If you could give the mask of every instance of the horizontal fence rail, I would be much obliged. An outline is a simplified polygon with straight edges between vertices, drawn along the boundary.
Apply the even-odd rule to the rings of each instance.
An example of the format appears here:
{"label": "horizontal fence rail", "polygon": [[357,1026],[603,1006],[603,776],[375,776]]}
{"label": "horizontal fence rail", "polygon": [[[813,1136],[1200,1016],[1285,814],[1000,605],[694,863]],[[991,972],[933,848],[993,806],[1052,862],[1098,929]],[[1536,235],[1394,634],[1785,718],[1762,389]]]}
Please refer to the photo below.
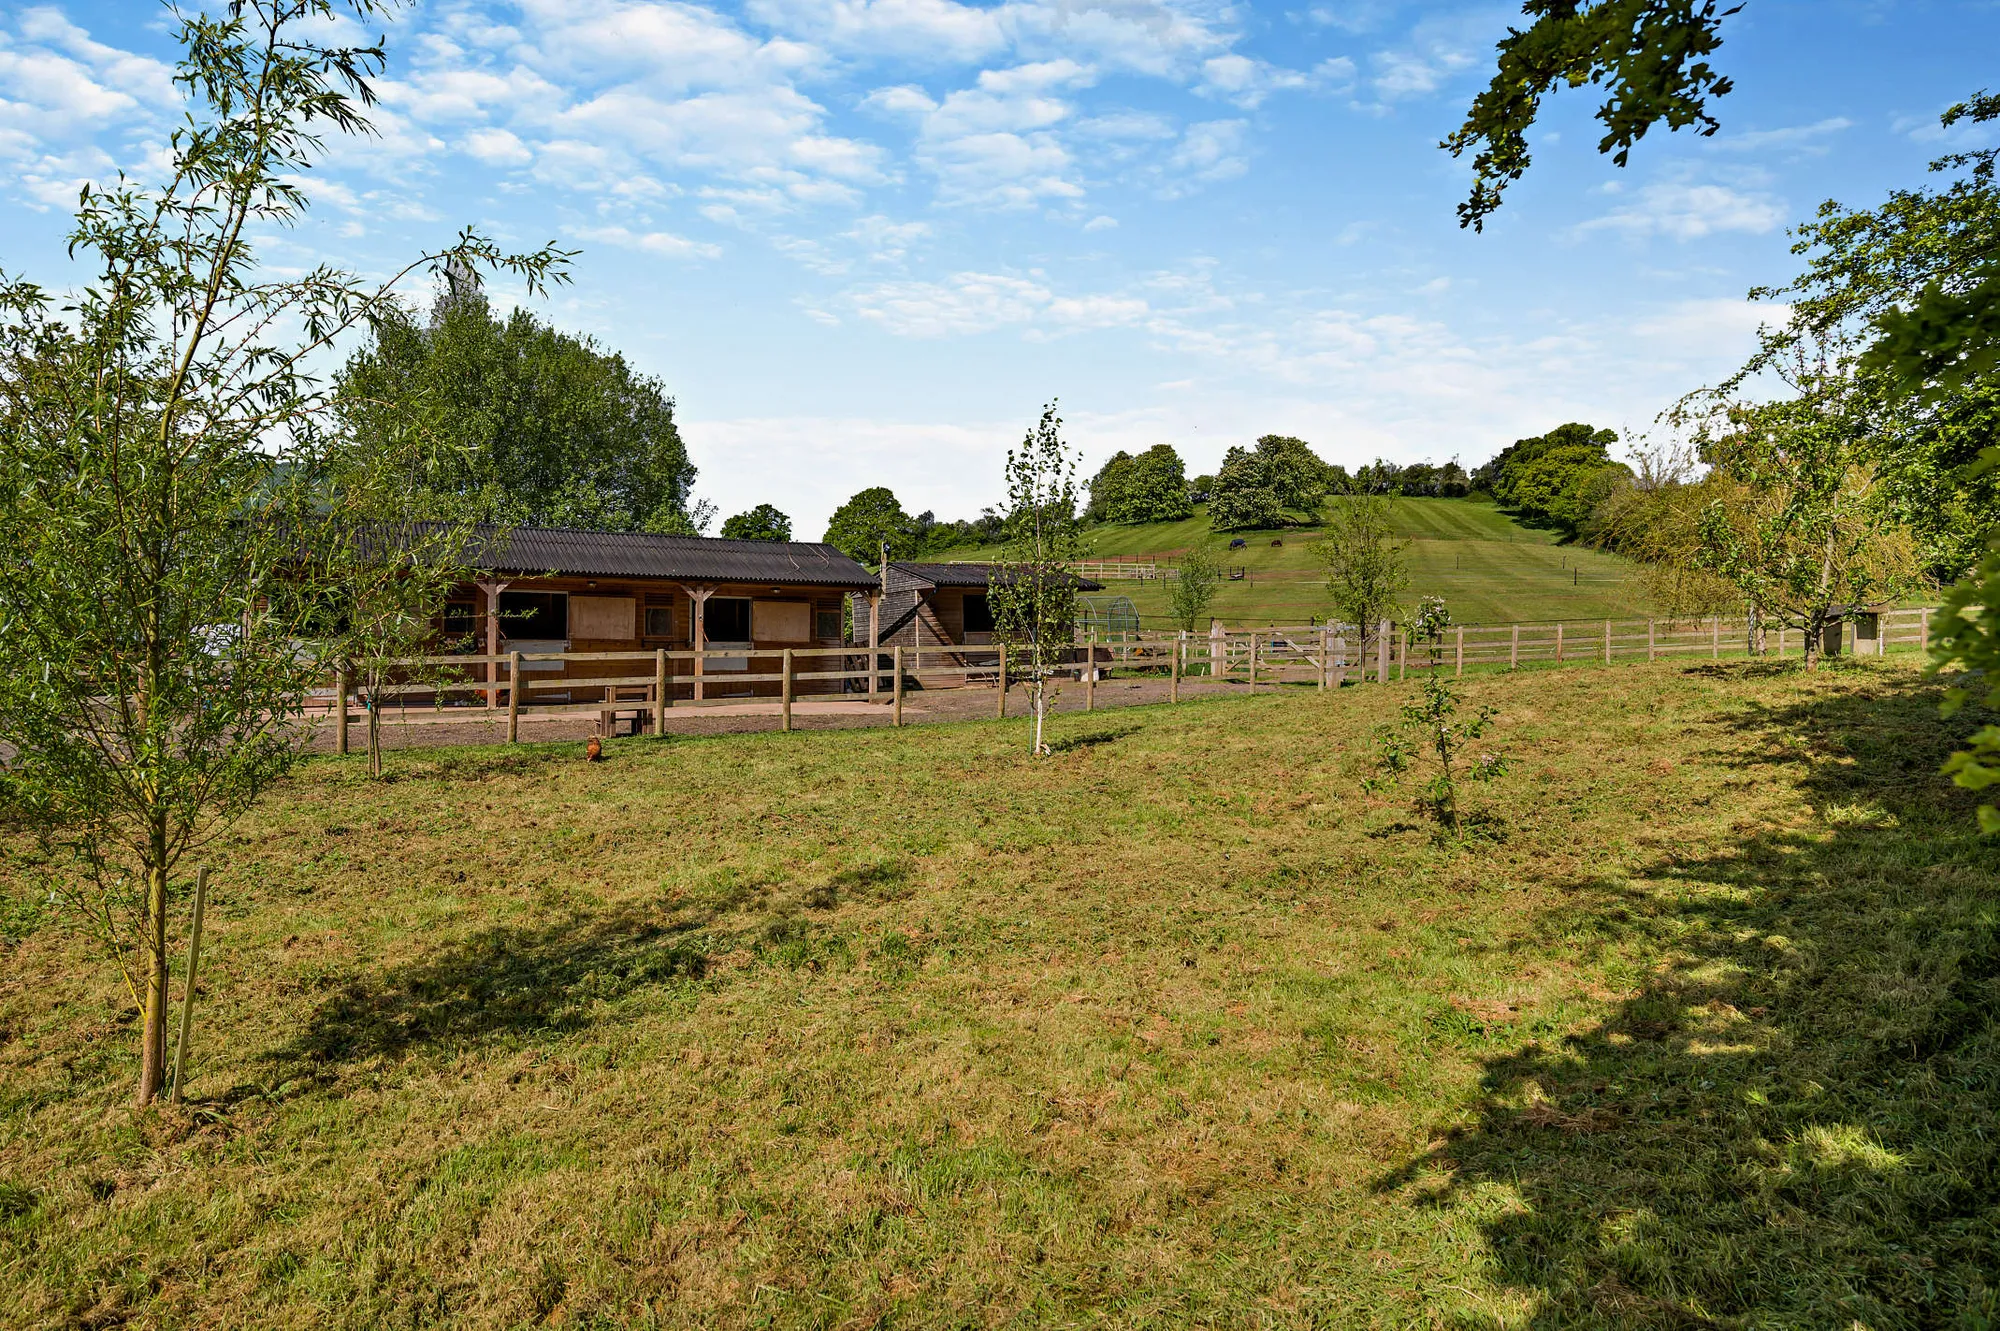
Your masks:
{"label": "horizontal fence rail", "polygon": [[[789,731],[795,700],[886,701],[898,726],[906,687],[947,681],[998,686],[997,715],[1005,715],[1007,687],[1022,676],[1021,650],[998,645],[752,647],[420,656],[375,663],[366,671],[377,683],[367,690],[341,672],[321,698],[336,727],[336,750],[346,753],[348,724],[387,703],[423,699],[442,712],[465,719],[506,719],[510,742],[518,738],[520,718],[595,713],[608,732],[622,716],[660,730],[670,710],[775,703]],[[1308,683],[1321,689],[1405,677],[1410,670],[1565,666],[1693,658],[1799,657],[1806,646],[1798,630],[1766,628],[1759,648],[1748,620],[1711,617],[1697,620],[1600,620],[1451,626],[1439,640],[1412,642],[1407,629],[1384,622],[1370,630],[1329,623],[1188,633],[1141,630],[1094,634],[1060,649],[1051,668],[1084,684],[1086,707],[1094,707],[1096,681],[1115,671],[1164,674],[1177,701],[1183,680],[1259,687]],[[1931,608],[1912,608],[1848,620],[1837,626],[1839,653],[1869,657],[1929,648]],[[563,670],[563,677],[527,678],[528,670]]]}

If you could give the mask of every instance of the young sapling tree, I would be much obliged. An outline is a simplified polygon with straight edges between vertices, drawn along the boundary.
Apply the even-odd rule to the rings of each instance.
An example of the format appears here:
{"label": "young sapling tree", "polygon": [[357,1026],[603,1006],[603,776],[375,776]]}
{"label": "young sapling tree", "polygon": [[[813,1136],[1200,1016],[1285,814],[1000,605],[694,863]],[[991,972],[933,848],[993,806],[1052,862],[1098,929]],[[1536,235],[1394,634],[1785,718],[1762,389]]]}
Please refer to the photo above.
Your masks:
{"label": "young sapling tree", "polygon": [[1040,757],[1051,752],[1045,737],[1045,722],[1053,685],[1073,640],[1078,612],[1079,579],[1074,567],[1081,554],[1077,515],[1076,462],[1060,435],[1061,420],[1052,401],[1017,450],[1010,451],[1006,465],[1008,492],[1004,553],[993,569],[989,595],[997,639],[1026,654],[1015,675],[1027,684],[1032,704],[1032,753]]}

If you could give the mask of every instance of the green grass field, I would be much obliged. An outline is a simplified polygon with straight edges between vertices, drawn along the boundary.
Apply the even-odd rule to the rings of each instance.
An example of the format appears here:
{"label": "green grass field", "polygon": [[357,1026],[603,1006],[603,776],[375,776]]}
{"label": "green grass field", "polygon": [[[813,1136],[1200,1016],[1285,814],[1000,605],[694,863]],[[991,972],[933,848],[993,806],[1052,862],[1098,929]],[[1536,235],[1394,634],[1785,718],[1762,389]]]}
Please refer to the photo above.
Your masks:
{"label": "green grass field", "polygon": [[1811,676],[1768,665],[1638,666],[1467,679],[1515,769],[1489,791],[1482,840],[1439,845],[1400,799],[1362,793],[1370,732],[1405,686],[1289,693],[1057,718],[1054,758],[1024,759],[1024,722],[612,744],[604,764],[582,764],[577,746],[394,753],[384,784],[329,759],[308,765],[222,845],[188,1105],[134,1114],[133,1011],[109,969],[38,907],[28,846],[11,839],[0,911],[0,1309],[6,1326],[1533,1327],[1983,1327],[2000,1320],[2000,856],[1936,766],[1975,719],[1938,720],[1936,687],[1895,662],[1849,662]]}
{"label": "green grass field", "polygon": [[[1629,560],[1579,545],[1561,545],[1554,533],[1522,526],[1492,504],[1473,500],[1398,498],[1390,501],[1397,528],[1409,541],[1409,601],[1431,594],[1443,596],[1461,623],[1499,623],[1641,617],[1650,613]],[[1246,549],[1220,552],[1227,563],[1245,571],[1244,579],[1223,583],[1211,613],[1232,628],[1303,624],[1329,612],[1321,571],[1310,550],[1317,528],[1217,534],[1201,513],[1180,523],[1091,527],[1084,535],[1093,557],[1162,553],[1202,544],[1225,547],[1232,536],[1246,539]],[[1160,582],[1110,581],[1098,599],[1129,595],[1147,627],[1167,627],[1166,586]],[[977,559],[981,553],[966,549],[938,557]]]}

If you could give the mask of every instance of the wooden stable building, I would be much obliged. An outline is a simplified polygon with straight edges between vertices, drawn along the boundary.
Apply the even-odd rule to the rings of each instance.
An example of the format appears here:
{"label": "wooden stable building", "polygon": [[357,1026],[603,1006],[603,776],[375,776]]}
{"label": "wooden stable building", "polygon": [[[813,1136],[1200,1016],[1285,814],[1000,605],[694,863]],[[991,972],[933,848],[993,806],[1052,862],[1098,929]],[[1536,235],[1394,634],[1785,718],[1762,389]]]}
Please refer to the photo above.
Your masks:
{"label": "wooden stable building", "polygon": [[[852,593],[868,598],[880,588],[877,577],[830,544],[718,539],[556,528],[523,527],[483,534],[470,562],[487,572],[449,599],[442,629],[485,656],[522,652],[523,691],[533,703],[595,702],[606,698],[606,687],[588,682],[633,674],[628,661],[534,659],[537,655],[736,649],[744,655],[670,663],[672,696],[692,701],[778,694],[776,682],[732,681],[731,676],[775,672],[783,649],[849,646],[841,598]],[[799,691],[819,691],[810,680]],[[501,670],[486,677],[498,684]]]}

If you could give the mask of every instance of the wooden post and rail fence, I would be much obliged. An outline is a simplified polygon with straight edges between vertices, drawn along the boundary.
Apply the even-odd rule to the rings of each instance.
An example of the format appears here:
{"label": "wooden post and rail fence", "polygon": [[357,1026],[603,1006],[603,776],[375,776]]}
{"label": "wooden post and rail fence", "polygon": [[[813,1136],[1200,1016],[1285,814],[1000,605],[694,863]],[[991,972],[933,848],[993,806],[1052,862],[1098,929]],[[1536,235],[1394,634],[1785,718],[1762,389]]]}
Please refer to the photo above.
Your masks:
{"label": "wooden post and rail fence", "polygon": [[[669,711],[776,703],[782,730],[792,730],[798,699],[833,701],[887,697],[892,725],[904,724],[904,697],[911,679],[928,688],[943,680],[996,685],[995,716],[1005,717],[1009,686],[1020,678],[1018,649],[996,646],[882,647],[870,670],[868,648],[855,646],[586,652],[519,652],[408,658],[395,665],[434,674],[464,671],[467,677],[398,684],[379,690],[379,701],[421,699],[461,720],[505,718],[508,742],[518,741],[521,719],[594,713],[608,733],[622,715],[662,732]],[[1615,620],[1452,626],[1439,644],[1411,643],[1407,630],[1384,622],[1367,634],[1327,624],[1188,634],[1141,630],[1089,638],[1065,649],[1055,669],[1082,682],[1086,710],[1094,710],[1099,676],[1107,671],[1150,672],[1167,677],[1170,701],[1181,701],[1184,679],[1241,684],[1252,693],[1271,686],[1309,684],[1321,689],[1406,678],[1410,670],[1551,667],[1702,657],[1714,660],[1752,655],[1748,624],[1711,617],[1697,620]],[[1931,609],[1905,609],[1837,625],[1841,654],[1872,656],[1929,647]],[[350,720],[363,719],[349,677],[336,673],[326,707],[334,723],[336,752],[348,753]],[[1764,633],[1764,656],[1782,660],[1803,654],[1799,632],[1772,628]],[[574,665],[632,671],[613,675],[566,675]],[[751,657],[776,664],[777,670],[753,671]],[[749,687],[751,692],[716,697],[720,688]],[[694,692],[697,680],[706,686],[700,699],[675,695]],[[532,673],[559,671],[566,677],[535,679]],[[762,684],[776,684],[775,696],[754,691]],[[536,694],[569,696],[538,703]],[[504,683],[487,677],[504,668]],[[822,686],[801,695],[800,684]]]}

